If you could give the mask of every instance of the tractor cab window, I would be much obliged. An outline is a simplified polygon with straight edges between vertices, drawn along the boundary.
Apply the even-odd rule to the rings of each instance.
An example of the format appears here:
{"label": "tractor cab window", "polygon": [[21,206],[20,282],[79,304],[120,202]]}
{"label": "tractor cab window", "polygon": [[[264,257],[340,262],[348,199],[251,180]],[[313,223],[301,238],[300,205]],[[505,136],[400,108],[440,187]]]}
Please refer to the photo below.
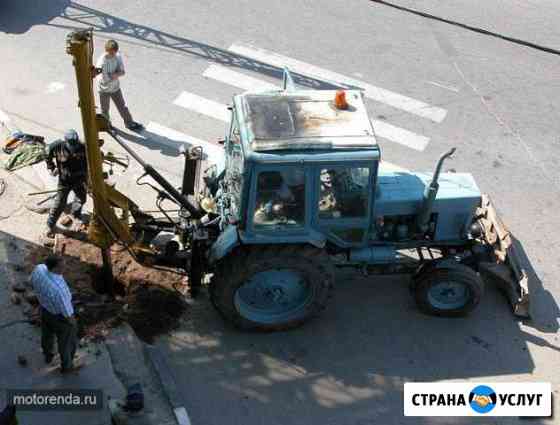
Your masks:
{"label": "tractor cab window", "polygon": [[239,130],[235,118],[232,125],[228,144],[226,146],[226,171],[225,180],[229,197],[229,211],[231,215],[237,219],[241,219],[240,215],[241,195],[243,183],[244,161],[239,138]]}
{"label": "tractor cab window", "polygon": [[257,187],[255,211],[253,220],[255,227],[277,225],[303,225],[305,218],[305,173],[303,169],[293,168],[283,171],[264,171],[259,173],[257,183]]}
{"label": "tractor cab window", "polygon": [[239,145],[240,143],[240,133],[238,125],[236,120],[235,120],[231,128],[230,138],[230,142],[234,145]]}
{"label": "tractor cab window", "polygon": [[319,218],[324,219],[349,218],[362,218],[366,216],[368,204],[369,168],[363,167],[335,167],[321,169],[320,174]]}

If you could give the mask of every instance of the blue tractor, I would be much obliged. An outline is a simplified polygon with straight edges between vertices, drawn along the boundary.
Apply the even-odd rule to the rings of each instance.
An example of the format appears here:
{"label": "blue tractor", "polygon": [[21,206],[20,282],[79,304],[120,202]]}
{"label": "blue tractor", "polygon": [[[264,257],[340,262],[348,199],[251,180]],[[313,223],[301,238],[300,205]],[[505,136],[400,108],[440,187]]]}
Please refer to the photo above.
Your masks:
{"label": "blue tractor", "polygon": [[225,168],[205,176],[207,196],[200,202],[210,213],[219,216],[219,230],[207,241],[197,267],[213,273],[209,287],[212,302],[225,319],[242,329],[281,330],[295,327],[321,313],[332,296],[336,267],[353,267],[377,273],[413,273],[412,291],[420,311],[439,316],[459,316],[471,312],[479,303],[484,291],[483,277],[492,279],[504,290],[517,315],[528,316],[529,301],[526,277],[515,254],[511,235],[500,220],[487,196],[482,195],[471,174],[441,171],[444,161],[454,153],[455,148],[441,156],[432,175],[390,167],[381,162],[381,152],[360,91],[295,90],[290,75],[285,71],[283,91],[259,93],[248,92],[234,97],[230,130],[224,142]]}
{"label": "blue tractor", "polygon": [[[412,288],[419,310],[439,316],[465,315],[477,306],[483,293],[483,276],[496,282],[507,296],[515,314],[526,317],[529,313],[528,280],[515,252],[514,239],[499,218],[488,197],[482,194],[470,174],[441,172],[444,161],[454,153],[454,149],[441,156],[432,175],[392,168],[381,162],[381,152],[360,91],[296,90],[289,72],[285,70],[282,90],[250,93],[234,96],[230,129],[224,143],[222,168],[210,167],[204,175],[204,187],[199,190],[199,172],[205,154],[199,146],[184,151],[185,165],[182,188],[177,189],[123,141],[106,117],[96,114],[91,74],[93,59],[93,36],[91,30],[80,30],[68,34],[66,50],[74,59],[88,164],[88,187],[94,203],[93,216],[88,229],[88,240],[101,248],[108,281],[111,281],[110,246],[116,242],[124,246],[135,260],[147,266],[179,269],[188,275],[192,296],[198,293],[206,276],[211,276],[209,288],[212,303],[226,320],[243,329],[278,330],[293,328],[323,312],[333,291],[336,267],[354,267],[370,273],[413,273]],[[141,210],[135,202],[104,181],[103,163],[114,157],[101,153],[100,131],[108,132],[146,171],[137,182],[156,191],[156,204],[165,218],[157,218]],[[179,206],[179,218],[171,218],[161,204],[170,200]],[[160,232],[175,233],[177,238],[160,247],[154,242]],[[141,179],[149,175],[157,186]]]}

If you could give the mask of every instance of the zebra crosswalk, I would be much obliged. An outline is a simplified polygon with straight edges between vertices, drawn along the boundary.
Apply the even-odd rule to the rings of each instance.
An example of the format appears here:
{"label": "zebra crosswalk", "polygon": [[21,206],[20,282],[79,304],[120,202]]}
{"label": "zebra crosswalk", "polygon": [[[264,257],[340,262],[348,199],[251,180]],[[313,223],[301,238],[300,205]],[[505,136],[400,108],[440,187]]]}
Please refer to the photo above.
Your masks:
{"label": "zebra crosswalk", "polygon": [[228,123],[230,119],[230,114],[227,108],[227,105],[219,103],[192,93],[184,91],[177,97],[173,103],[176,105],[184,108]]}
{"label": "zebra crosswalk", "polygon": [[[256,47],[240,44],[233,44],[227,49],[232,53],[246,59],[255,61],[255,67],[261,64],[277,68],[286,67],[296,74],[343,88],[361,88],[366,98],[372,101],[381,103],[435,123],[441,123],[447,115],[446,110],[389,90],[305,62]],[[222,84],[247,91],[273,90],[279,88],[280,82],[276,84],[241,71],[240,68],[232,68],[217,64],[211,64],[203,71],[202,76]],[[229,122],[230,114],[227,105],[197,93],[181,91],[173,101],[174,105],[221,122]],[[373,119],[372,122],[376,135],[380,138],[416,151],[423,151],[429,144],[430,138],[390,123],[385,119]],[[210,161],[223,164],[222,151],[218,145],[200,139],[151,121],[147,127],[152,134],[160,134],[165,141],[170,139],[191,144],[197,143],[205,147]],[[400,168],[394,165],[394,169]]]}
{"label": "zebra crosswalk", "polygon": [[251,90],[255,91],[274,90],[279,88],[280,86],[247,75],[230,69],[224,66],[218,65],[211,65],[202,74],[204,77],[212,79],[228,85],[233,85],[246,91]]}
{"label": "zebra crosswalk", "polygon": [[221,169],[224,165],[223,149],[220,145],[190,136],[186,134],[154,122],[150,122],[146,127],[146,131],[154,135],[159,136],[157,142],[177,149],[181,144],[185,144],[189,146],[201,146],[205,154],[205,158],[204,159],[217,165]]}
{"label": "zebra crosswalk", "polygon": [[234,53],[257,60],[264,63],[281,68],[287,67],[292,71],[297,73],[333,83],[334,85],[359,88],[363,89],[365,97],[388,105],[433,121],[439,124],[445,117],[448,112],[444,109],[427,104],[423,102],[367,83],[359,80],[300,61],[295,59],[262,49],[238,44],[233,44],[228,50]]}

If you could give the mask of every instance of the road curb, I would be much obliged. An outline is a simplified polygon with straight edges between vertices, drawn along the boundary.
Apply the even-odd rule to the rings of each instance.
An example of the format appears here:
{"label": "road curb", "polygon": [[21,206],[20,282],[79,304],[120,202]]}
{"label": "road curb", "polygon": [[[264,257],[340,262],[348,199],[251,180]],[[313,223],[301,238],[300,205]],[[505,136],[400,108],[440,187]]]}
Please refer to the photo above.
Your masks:
{"label": "road curb", "polygon": [[156,346],[146,345],[145,348],[154,368],[158,375],[167,398],[173,409],[177,421],[179,425],[192,425],[187,411],[183,404],[183,398],[169,367],[162,353]]}
{"label": "road curb", "polygon": [[144,393],[145,405],[144,409],[137,413],[127,413],[120,406],[118,402],[111,401],[113,419],[117,425],[177,425],[176,415],[171,406],[162,382],[147,352],[145,344],[139,340],[131,327],[127,323],[113,329],[106,339],[105,344],[109,353],[114,372],[126,389],[134,384],[140,383]]}

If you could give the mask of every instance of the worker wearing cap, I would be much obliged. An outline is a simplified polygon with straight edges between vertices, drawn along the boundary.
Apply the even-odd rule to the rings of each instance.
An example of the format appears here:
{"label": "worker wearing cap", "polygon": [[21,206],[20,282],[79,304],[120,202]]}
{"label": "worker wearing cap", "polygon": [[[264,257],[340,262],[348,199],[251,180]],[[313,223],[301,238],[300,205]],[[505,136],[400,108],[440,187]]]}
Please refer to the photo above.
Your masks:
{"label": "worker wearing cap", "polygon": [[48,145],[46,162],[51,175],[58,176],[58,190],[54,205],[50,212],[47,222],[47,228],[46,238],[53,238],[56,224],[60,216],[66,207],[68,196],[73,191],[75,196],[71,209],[72,216],[79,221],[81,220],[82,207],[86,201],[87,191],[86,187],[87,179],[87,164],[85,147],[81,142],[77,133],[75,130],[68,130],[65,134],[63,140],[58,140]]}
{"label": "worker wearing cap", "polygon": [[62,268],[62,260],[58,257],[51,255],[45,260],[44,264],[40,264],[35,267],[30,277],[30,281],[37,296],[41,310],[41,344],[46,364],[50,364],[54,356],[54,343],[56,337],[61,363],[61,372],[65,373],[75,369],[74,358],[77,346],[77,324],[72,303],[72,296],[68,285],[60,272]]}
{"label": "worker wearing cap", "polygon": [[124,99],[120,86],[119,78],[125,75],[124,63],[122,57],[118,52],[119,48],[118,43],[114,40],[108,40],[105,45],[105,53],[100,56],[97,62],[94,75],[100,75],[98,82],[98,88],[102,113],[109,120],[110,101],[113,101],[123,120],[127,129],[134,131],[138,131],[142,129],[142,125],[134,121]]}

